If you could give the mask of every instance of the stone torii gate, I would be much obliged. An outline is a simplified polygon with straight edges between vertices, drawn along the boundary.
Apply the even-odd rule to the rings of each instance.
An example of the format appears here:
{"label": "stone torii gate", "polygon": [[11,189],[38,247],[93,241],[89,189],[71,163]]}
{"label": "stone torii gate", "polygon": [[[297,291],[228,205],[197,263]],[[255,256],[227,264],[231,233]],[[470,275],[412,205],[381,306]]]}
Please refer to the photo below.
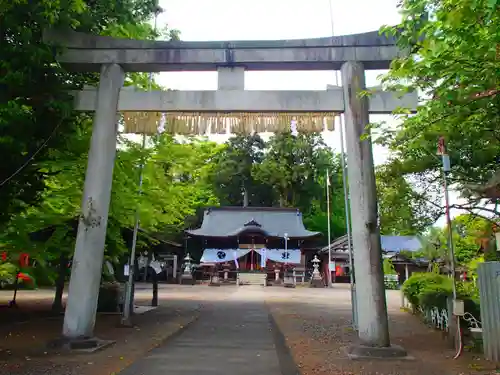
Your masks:
{"label": "stone torii gate", "polygon": [[[345,113],[348,160],[348,172],[351,201],[352,229],[355,275],[357,287],[358,333],[362,346],[398,354],[390,344],[382,266],[374,169],[371,139],[361,136],[369,123],[369,113],[388,114],[398,107],[417,108],[417,95],[408,94],[400,98],[379,90],[369,98],[357,95],[365,88],[365,69],[388,69],[390,63],[400,52],[393,39],[381,36],[376,32],[353,35],[312,39],[267,41],[171,42],[129,40],[71,32],[46,31],[45,42],[65,47],[57,60],[68,69],[81,72],[100,72],[100,83],[98,89],[85,89],[75,94],[75,110],[95,111],[94,122],[73,264],[63,331],[65,337],[71,339],[91,337],[93,333],[104,248],[117,136],[117,111],[187,112],[290,112]],[[311,70],[340,70],[344,87],[331,87],[324,91],[244,91],[244,71]],[[168,91],[138,92],[122,89],[125,72],[158,72],[162,71],[218,71],[218,91]],[[355,355],[365,352],[353,351]]]}

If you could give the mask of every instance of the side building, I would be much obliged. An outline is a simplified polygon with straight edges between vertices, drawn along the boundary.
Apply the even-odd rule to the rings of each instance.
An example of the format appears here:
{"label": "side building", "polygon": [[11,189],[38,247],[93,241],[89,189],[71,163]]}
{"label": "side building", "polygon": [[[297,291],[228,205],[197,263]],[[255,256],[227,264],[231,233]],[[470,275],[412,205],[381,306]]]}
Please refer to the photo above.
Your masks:
{"label": "side building", "polygon": [[292,268],[296,270],[296,274],[307,278],[307,270],[312,266],[311,261],[316,251],[312,245],[321,233],[307,230],[304,226],[301,213],[298,209],[290,208],[258,207],[213,207],[205,209],[201,228],[192,230],[186,230],[186,234],[190,237],[198,239],[203,248],[200,264],[200,272],[204,272],[206,278],[207,273],[214,273],[221,274],[222,279],[228,282],[232,279],[242,284],[266,284],[283,280],[285,269]]}

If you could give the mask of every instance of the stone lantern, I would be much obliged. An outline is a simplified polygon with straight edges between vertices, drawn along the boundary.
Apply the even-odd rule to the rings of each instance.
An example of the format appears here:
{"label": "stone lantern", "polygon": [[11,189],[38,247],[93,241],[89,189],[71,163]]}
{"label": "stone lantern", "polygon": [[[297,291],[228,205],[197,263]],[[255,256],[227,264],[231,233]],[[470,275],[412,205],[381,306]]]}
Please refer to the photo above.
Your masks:
{"label": "stone lantern", "polygon": [[275,264],[274,268],[274,272],[275,276],[274,284],[277,285],[281,284],[280,274],[281,270],[281,269],[278,264]]}
{"label": "stone lantern", "polygon": [[185,266],[183,272],[181,276],[181,281],[180,279],[181,284],[194,284],[194,281],[192,273],[192,267],[191,263],[192,259],[189,253],[188,252],[185,258],[184,257]]}
{"label": "stone lantern", "polygon": [[229,281],[229,276],[230,268],[229,263],[225,262],[223,266],[223,281],[226,283],[230,282]]}
{"label": "stone lantern", "polygon": [[313,271],[310,286],[316,288],[322,288],[325,286],[320,272],[319,271],[319,265],[321,261],[318,259],[317,255],[315,255],[312,261],[313,265]]}

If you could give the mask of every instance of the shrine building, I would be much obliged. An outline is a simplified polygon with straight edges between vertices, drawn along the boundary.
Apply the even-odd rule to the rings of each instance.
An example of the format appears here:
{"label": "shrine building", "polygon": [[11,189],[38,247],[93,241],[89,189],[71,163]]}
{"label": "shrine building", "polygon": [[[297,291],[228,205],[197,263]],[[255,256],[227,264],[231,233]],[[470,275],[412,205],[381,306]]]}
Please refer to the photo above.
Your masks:
{"label": "shrine building", "polygon": [[220,275],[222,282],[233,282],[237,280],[238,284],[248,284],[267,285],[282,281],[284,277],[285,270],[293,269],[296,276],[305,282],[312,267],[311,262],[317,250],[312,245],[322,233],[307,230],[304,226],[301,212],[297,209],[291,208],[257,207],[211,207],[204,210],[201,228],[186,231],[187,236],[199,239],[203,247],[200,261],[199,272],[203,273],[202,279],[206,280],[207,276],[215,273]]}

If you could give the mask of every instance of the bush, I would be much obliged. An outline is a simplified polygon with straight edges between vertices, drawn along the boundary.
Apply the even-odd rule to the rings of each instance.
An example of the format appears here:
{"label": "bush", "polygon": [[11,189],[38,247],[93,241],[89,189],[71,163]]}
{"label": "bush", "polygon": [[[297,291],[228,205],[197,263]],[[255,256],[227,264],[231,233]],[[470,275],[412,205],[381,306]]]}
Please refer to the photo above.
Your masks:
{"label": "bush", "polygon": [[48,267],[44,267],[40,265],[30,268],[30,275],[33,276],[39,286],[47,287],[51,287],[55,286],[55,281],[58,275],[56,270],[52,269]]}
{"label": "bush", "polygon": [[[416,311],[417,306],[426,309],[434,307],[441,309],[447,308],[447,299],[452,296],[453,292],[452,285],[452,280],[447,276],[434,273],[414,273],[403,285],[403,292],[405,296]],[[464,300],[464,309],[478,319],[480,318],[479,292],[476,286],[470,282],[457,282],[457,298]]]}
{"label": "bush", "polygon": [[418,305],[425,309],[436,307],[440,309],[447,309],[447,299],[453,294],[451,285],[439,284],[429,284],[424,287],[420,292],[418,296]]}
{"label": "bush", "polygon": [[384,278],[384,282],[385,288],[391,290],[395,290],[399,289],[399,282],[398,275],[385,275]]}
{"label": "bush", "polygon": [[98,312],[119,312],[119,305],[121,301],[121,294],[122,289],[120,284],[116,282],[106,282],[102,283],[99,291],[98,304]]}
{"label": "bush", "polygon": [[14,264],[10,263],[6,262],[8,263],[4,263],[0,264],[0,288],[3,288],[2,289],[15,283],[17,268]]}
{"label": "bush", "polygon": [[[409,279],[405,281],[402,287],[402,290],[405,296],[415,309],[417,307],[420,305],[420,294],[426,288],[428,293],[432,293],[432,289],[428,289],[433,285],[441,286],[444,288],[449,287],[450,292],[452,287],[451,280],[447,277],[439,274],[433,273],[413,273]],[[439,293],[441,293],[443,289],[439,289]]]}
{"label": "bush", "polygon": [[476,285],[472,282],[458,282],[457,285],[457,296],[463,300],[464,300],[464,307],[465,311],[473,315],[476,319],[480,320],[480,303],[479,290]]}

